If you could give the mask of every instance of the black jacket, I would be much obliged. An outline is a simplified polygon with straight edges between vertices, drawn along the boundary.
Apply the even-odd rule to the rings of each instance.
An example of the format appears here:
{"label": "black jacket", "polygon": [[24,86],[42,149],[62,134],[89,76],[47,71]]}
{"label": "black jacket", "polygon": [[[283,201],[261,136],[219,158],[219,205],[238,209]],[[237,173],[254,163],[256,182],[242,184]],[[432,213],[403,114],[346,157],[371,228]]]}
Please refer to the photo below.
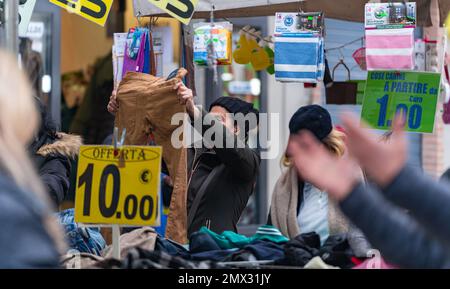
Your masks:
{"label": "black jacket", "polygon": [[[237,232],[237,224],[243,211],[247,204],[249,198],[253,192],[259,170],[260,162],[260,156],[257,150],[252,149],[245,145],[245,147],[225,148],[215,148],[209,149],[205,148],[189,149],[188,154],[188,180],[189,184],[188,189],[187,203],[188,215],[192,213],[193,219],[190,224],[188,216],[188,237],[193,233],[197,231],[209,221],[211,230],[218,233],[221,233],[226,230]],[[191,212],[194,203],[202,186],[206,187],[204,195],[200,198],[200,202],[198,208],[195,212]],[[232,139],[236,142],[239,141],[237,137],[222,126],[224,144],[227,139]],[[214,169],[218,170],[216,176],[207,182],[205,182]],[[207,119],[211,120],[211,115],[207,114],[203,111],[203,119]],[[204,133],[210,126],[202,125],[202,133]],[[212,122],[216,121],[213,117]]]}
{"label": "black jacket", "polygon": [[42,134],[33,144],[31,148],[33,159],[41,180],[47,188],[47,190],[54,204],[58,207],[65,199],[69,189],[69,180],[71,172],[71,159],[75,158],[78,153],[79,148],[81,144],[81,138],[77,136],[60,133],[56,133],[53,137],[48,134]]}

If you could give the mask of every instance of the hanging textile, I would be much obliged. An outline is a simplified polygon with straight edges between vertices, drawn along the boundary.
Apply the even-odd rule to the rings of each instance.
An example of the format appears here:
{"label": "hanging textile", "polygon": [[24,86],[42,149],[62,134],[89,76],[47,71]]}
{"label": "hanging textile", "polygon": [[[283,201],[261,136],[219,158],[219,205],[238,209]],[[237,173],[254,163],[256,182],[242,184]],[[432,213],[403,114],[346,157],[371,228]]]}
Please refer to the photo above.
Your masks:
{"label": "hanging textile", "polygon": [[275,76],[276,80],[283,82],[292,82],[317,83],[322,81],[325,73],[325,58],[323,32],[324,32],[324,18],[322,12],[312,12],[310,13],[277,13],[275,17],[275,43],[274,60]]}
{"label": "hanging textile", "polygon": [[390,3],[367,3],[365,6],[365,25],[366,47],[366,62],[368,70],[410,70],[414,69],[414,29],[416,25],[417,6],[415,2]]}
{"label": "hanging textile", "polygon": [[294,82],[317,83],[323,79],[324,71],[324,54],[323,39],[320,35],[314,34],[299,34],[295,36],[283,36],[275,38],[275,77],[278,81],[287,82]]}
{"label": "hanging textile", "polygon": [[181,243],[186,243],[187,229],[186,188],[187,184],[187,161],[186,148],[174,146],[171,141],[172,133],[181,127],[180,125],[173,125],[171,121],[174,115],[185,113],[185,106],[180,105],[176,91],[172,88],[185,77],[187,71],[181,68],[175,77],[168,80],[141,73],[130,72],[126,74],[117,91],[117,98],[120,103],[119,110],[116,114],[116,126],[120,131],[124,128],[128,129],[125,141],[125,145],[148,145],[149,134],[153,134],[157,145],[163,146],[163,158],[166,164],[170,175],[174,182],[174,189],[172,195],[169,214],[166,227],[166,237]]}
{"label": "hanging textile", "polygon": [[414,68],[414,28],[404,28],[402,29],[372,29],[366,30],[366,61],[368,70],[402,69],[408,70]]}
{"label": "hanging textile", "polygon": [[126,75],[127,72],[138,72],[150,74],[154,71],[154,60],[152,56],[153,52],[151,41],[153,40],[150,32],[148,28],[144,28],[136,27],[129,30],[126,41],[124,61],[123,65],[122,76]]}

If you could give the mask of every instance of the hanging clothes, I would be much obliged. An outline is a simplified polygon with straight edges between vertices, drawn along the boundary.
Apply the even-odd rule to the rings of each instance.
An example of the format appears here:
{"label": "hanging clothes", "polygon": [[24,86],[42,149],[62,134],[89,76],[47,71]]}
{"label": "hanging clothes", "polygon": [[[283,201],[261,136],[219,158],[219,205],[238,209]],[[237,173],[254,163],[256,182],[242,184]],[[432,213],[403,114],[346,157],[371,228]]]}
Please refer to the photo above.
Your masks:
{"label": "hanging clothes", "polygon": [[186,192],[187,180],[187,158],[186,149],[173,147],[171,140],[171,135],[181,125],[172,125],[171,120],[174,115],[185,112],[185,106],[180,105],[176,92],[173,88],[187,73],[185,69],[180,69],[176,77],[170,80],[155,77],[147,74],[130,72],[123,79],[117,91],[117,98],[120,104],[119,110],[116,115],[116,125],[120,130],[127,128],[125,144],[130,145],[147,145],[150,133],[154,135],[156,143],[163,147],[163,158],[168,168],[169,173],[174,181],[174,187],[166,229],[166,236],[180,243],[185,243],[187,226]]}
{"label": "hanging clothes", "polygon": [[150,31],[148,28],[144,28],[136,27],[129,30],[126,41],[125,50],[124,61],[122,71],[122,76],[125,76],[127,72],[139,72],[148,74],[155,73],[154,64],[152,44],[153,39]]}

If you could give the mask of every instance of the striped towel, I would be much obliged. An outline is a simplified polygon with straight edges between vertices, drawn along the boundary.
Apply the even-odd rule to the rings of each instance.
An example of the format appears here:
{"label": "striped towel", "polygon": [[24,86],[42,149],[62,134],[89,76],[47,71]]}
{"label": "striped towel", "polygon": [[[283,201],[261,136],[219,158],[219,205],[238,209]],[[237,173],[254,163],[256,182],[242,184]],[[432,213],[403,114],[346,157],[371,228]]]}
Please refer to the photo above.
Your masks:
{"label": "striped towel", "polygon": [[406,28],[402,29],[370,29],[366,30],[366,56],[367,68],[368,70],[401,69],[408,70],[414,68],[414,28]]}
{"label": "striped towel", "polygon": [[324,40],[321,36],[319,44],[319,50],[318,75],[317,79],[321,82],[324,78],[325,70],[325,55],[324,44]]}
{"label": "striped towel", "polygon": [[283,35],[275,38],[275,77],[278,81],[287,82],[295,82],[316,83],[323,78],[324,70],[324,58],[323,38],[320,36],[312,34],[297,34],[293,35]]}

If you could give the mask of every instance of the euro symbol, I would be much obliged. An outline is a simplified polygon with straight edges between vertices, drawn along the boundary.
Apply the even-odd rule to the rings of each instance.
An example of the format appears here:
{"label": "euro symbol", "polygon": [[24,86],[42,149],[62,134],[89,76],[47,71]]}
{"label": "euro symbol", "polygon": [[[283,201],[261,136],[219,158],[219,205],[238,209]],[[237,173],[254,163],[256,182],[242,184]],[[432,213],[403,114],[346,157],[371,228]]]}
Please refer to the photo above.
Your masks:
{"label": "euro symbol", "polygon": [[140,181],[144,184],[148,184],[150,182],[151,178],[151,174],[149,170],[147,169],[145,169],[145,170],[141,172],[140,177]]}

